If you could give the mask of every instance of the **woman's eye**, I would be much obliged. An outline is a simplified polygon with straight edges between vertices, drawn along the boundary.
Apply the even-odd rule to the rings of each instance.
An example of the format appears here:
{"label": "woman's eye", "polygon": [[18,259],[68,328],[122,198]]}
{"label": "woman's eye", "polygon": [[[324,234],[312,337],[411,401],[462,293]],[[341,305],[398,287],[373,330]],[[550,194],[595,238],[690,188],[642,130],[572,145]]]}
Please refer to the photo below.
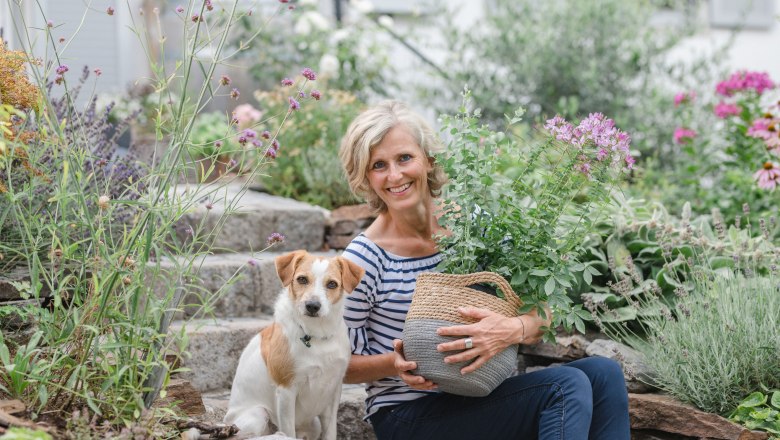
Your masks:
{"label": "woman's eye", "polygon": [[384,162],[378,161],[380,162],[376,162],[372,165],[372,169],[376,169],[374,170],[380,169],[384,167]]}
{"label": "woman's eye", "polygon": [[401,162],[405,162],[411,160],[412,156],[408,154],[404,154],[400,156],[400,160]]}
{"label": "woman's eye", "polygon": [[329,281],[326,285],[327,288],[330,289],[334,289],[338,287],[338,284],[334,281]]}
{"label": "woman's eye", "polygon": [[295,280],[300,284],[304,285],[308,284],[308,279],[304,276],[300,276]]}

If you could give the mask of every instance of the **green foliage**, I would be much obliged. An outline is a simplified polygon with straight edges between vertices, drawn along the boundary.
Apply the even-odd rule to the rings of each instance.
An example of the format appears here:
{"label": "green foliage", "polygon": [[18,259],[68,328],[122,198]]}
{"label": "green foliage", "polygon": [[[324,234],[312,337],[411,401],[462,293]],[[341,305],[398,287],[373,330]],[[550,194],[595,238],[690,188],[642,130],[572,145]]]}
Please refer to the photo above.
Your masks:
{"label": "green foliage", "polygon": [[[669,28],[653,28],[649,19],[658,9],[653,2],[645,0],[561,1],[497,0],[486,11],[486,17],[469,28],[462,28],[452,17],[445,17],[442,24],[449,57],[446,62],[449,76],[445,90],[456,91],[465,84],[472,89],[476,102],[489,122],[499,123],[505,114],[509,114],[519,105],[526,107],[532,120],[549,117],[557,113],[567,117],[594,112],[601,112],[614,118],[618,126],[636,135],[634,141],[643,154],[656,150],[671,137],[666,131],[667,107],[671,97],[660,78],[679,77],[682,72],[671,72],[664,66],[667,50],[685,34],[684,30]],[[432,102],[446,109],[457,97],[445,96],[438,88],[428,96]],[[696,63],[691,62],[692,66],[686,73],[697,70]]]}
{"label": "green foliage", "polygon": [[[225,40],[217,42],[203,32],[204,21],[185,19],[180,29],[193,52],[212,42],[214,60],[196,60],[191,52],[170,70],[161,60],[152,59],[153,87],[163,99],[152,122],[158,139],[167,142],[159,161],[149,166],[104,152],[115,148],[115,138],[103,136],[104,119],[95,123],[94,103],[79,109],[73,94],[80,86],[67,72],[60,83],[47,88],[45,82],[52,59],[28,66],[44,99],[37,111],[23,110],[23,117],[0,118],[4,130],[0,134],[0,231],[10,230],[15,242],[0,240],[2,260],[25,269],[30,281],[15,284],[28,306],[15,312],[0,308],[0,386],[1,394],[22,400],[34,419],[43,414],[63,420],[79,408],[90,412],[89,420],[131,427],[143,418],[152,426],[160,412],[148,410],[172,372],[165,354],[186,354],[186,330],[171,336],[168,327],[184,296],[199,287],[186,282],[197,277],[194,262],[209,252],[208,238],[221,231],[224,216],[213,227],[202,224],[181,232],[180,220],[198,205],[226,194],[220,184],[177,192],[174,185],[190,172],[186,151],[200,116],[197,111],[225,91],[226,84],[204,82],[195,94],[187,86],[198,67],[205,78],[215,78]],[[209,30],[226,39],[235,17],[235,2],[233,11],[216,11],[207,17]],[[30,43],[51,38],[49,27],[31,28],[14,20],[14,32],[28,33]],[[32,329],[28,338],[6,325],[8,316],[24,316]],[[268,162],[261,159],[251,165],[250,180]],[[219,298],[220,293],[202,298],[206,310]],[[225,217],[235,212],[235,200],[226,202]],[[41,53],[35,46],[25,47],[26,54]],[[52,99],[54,89],[65,94],[61,100]],[[110,14],[102,14],[101,20],[113,20]],[[217,151],[211,151],[207,159],[216,159]],[[128,172],[144,167],[146,173]],[[175,96],[182,97],[176,102],[166,100]],[[13,17],[27,16],[16,10]],[[46,16],[35,18],[46,23]]]}
{"label": "green foliage", "polygon": [[[329,19],[320,14],[316,2],[299,2],[293,11],[285,11],[266,27],[259,30],[253,17],[246,17],[239,21],[237,34],[231,40],[233,46],[240,50],[239,60],[248,65],[248,70],[261,90],[268,90],[278,85],[283,78],[290,77],[304,67],[309,67],[319,72],[319,81],[326,85],[321,90],[348,90],[365,100],[372,96],[387,96],[389,88],[394,85],[393,76],[394,71],[385,46],[376,39],[375,34],[381,30],[370,17],[353,8],[351,3],[345,2],[341,5],[347,13],[341,22],[334,26]],[[251,38],[255,40],[250,44],[246,41]]]}
{"label": "green foliage", "polygon": [[747,396],[731,414],[729,419],[739,423],[752,430],[760,430],[765,431],[771,434],[770,439],[776,439],[780,438],[780,390],[773,390],[765,394],[759,391],[754,392]]}
{"label": "green foliage", "polygon": [[[653,371],[652,383],[672,395],[705,411],[726,414],[738,406],[740,398],[762,386],[770,388],[780,388],[780,323],[780,296],[777,291],[777,279],[773,277],[760,277],[746,278],[742,276],[705,278],[697,276],[692,293],[679,299],[674,311],[645,321],[649,336],[646,341],[634,340],[633,345],[643,354],[646,365]],[[653,305],[650,301],[643,308]]]}
{"label": "green foliage", "polygon": [[[566,293],[580,277],[587,279],[601,274],[594,266],[582,262],[580,244],[610,199],[609,193],[616,177],[607,165],[610,161],[590,160],[590,174],[581,171],[583,158],[595,152],[589,143],[580,149],[546,136],[527,144],[505,133],[493,131],[480,123],[480,110],[469,112],[464,105],[457,116],[444,116],[442,132],[451,138],[446,153],[436,158],[450,178],[443,199],[441,225],[452,234],[438,238],[443,260],[439,268],[444,272],[461,274],[486,270],[498,273],[506,278],[520,295],[525,305],[520,312],[526,312],[545,303],[553,310],[554,326],[562,325],[584,331],[584,320],[590,316],[580,305],[572,306],[572,301]],[[498,171],[507,168],[507,158],[521,158],[521,168],[513,172],[511,177]],[[510,125],[520,123],[522,111],[518,111],[510,121]]]}
{"label": "green foliage", "polygon": [[726,276],[734,272],[768,274],[775,270],[775,256],[778,250],[769,239],[777,228],[777,224],[760,220],[758,225],[751,224],[749,215],[727,229],[720,215],[692,217],[690,205],[686,204],[682,210],[682,219],[670,215],[662,205],[641,200],[619,198],[611,208],[608,219],[598,222],[593,229],[597,232],[584,239],[585,259],[603,275],[594,277],[589,284],[579,283],[569,292],[575,297],[582,297],[587,307],[597,314],[596,323],[628,323],[632,330],[640,331],[643,320],[660,316],[662,310],[657,307],[641,308],[637,306],[654,297],[673,308],[677,297],[685,295],[693,289],[692,272]]}
{"label": "green foliage", "polygon": [[236,140],[236,129],[230,123],[230,118],[219,111],[200,114],[193,125],[188,146],[188,150],[193,157],[208,157],[214,155],[225,156],[229,157],[241,152],[243,150]]}
{"label": "green foliage", "polygon": [[0,440],[51,440],[52,438],[50,435],[43,431],[37,430],[32,430],[28,428],[16,427],[12,427],[4,434],[0,436]]}
{"label": "green foliage", "polygon": [[[351,93],[331,90],[315,105],[293,115],[289,124],[284,125],[278,135],[281,146],[278,156],[267,170],[262,182],[269,191],[280,196],[289,197],[331,209],[345,205],[360,203],[350,190],[338,158],[338,151],[341,139],[348,126],[363,108],[363,104]],[[277,89],[271,92],[260,92],[255,94],[263,109],[270,114],[278,114],[286,111],[289,105],[287,99],[289,92],[284,89]]]}

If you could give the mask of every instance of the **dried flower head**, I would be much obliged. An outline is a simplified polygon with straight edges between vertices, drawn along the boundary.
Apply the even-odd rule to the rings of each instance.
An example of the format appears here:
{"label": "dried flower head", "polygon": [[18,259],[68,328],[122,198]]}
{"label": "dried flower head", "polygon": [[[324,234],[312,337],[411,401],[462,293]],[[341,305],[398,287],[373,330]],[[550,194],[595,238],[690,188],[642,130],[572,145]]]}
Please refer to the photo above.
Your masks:
{"label": "dried flower head", "polygon": [[98,202],[98,206],[101,210],[105,210],[109,207],[110,197],[107,195],[103,195],[99,197]]}
{"label": "dried flower head", "polygon": [[38,88],[27,79],[25,64],[29,61],[26,55],[23,51],[7,51],[4,41],[0,38],[0,95],[2,103],[10,105],[21,111],[33,110],[37,110],[40,97],[40,92]]}

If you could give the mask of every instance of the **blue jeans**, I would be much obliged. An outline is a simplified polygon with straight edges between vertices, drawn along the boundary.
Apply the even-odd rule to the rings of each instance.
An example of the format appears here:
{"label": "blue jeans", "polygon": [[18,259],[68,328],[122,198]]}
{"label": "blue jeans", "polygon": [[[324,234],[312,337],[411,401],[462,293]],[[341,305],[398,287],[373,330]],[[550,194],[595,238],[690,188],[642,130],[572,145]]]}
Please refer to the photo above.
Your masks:
{"label": "blue jeans", "polygon": [[426,396],[395,406],[382,408],[369,419],[379,440],[447,439],[490,440],[524,439],[557,440],[628,440],[630,436],[628,398],[621,368],[616,362],[605,358],[589,357],[563,365],[509,378],[486,397],[466,397],[443,393]]}

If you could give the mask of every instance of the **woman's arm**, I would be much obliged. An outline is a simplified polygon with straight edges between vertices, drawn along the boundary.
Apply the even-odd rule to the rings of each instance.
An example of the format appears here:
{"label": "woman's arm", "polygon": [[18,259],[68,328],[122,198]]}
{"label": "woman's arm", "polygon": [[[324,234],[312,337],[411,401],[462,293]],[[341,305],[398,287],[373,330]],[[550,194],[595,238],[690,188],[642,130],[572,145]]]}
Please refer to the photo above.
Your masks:
{"label": "woman's arm", "polygon": [[421,376],[414,375],[409,372],[417,368],[415,362],[405,360],[403,353],[403,343],[399,338],[393,341],[394,352],[372,355],[352,355],[343,382],[348,383],[365,383],[375,381],[387,377],[398,376],[412,388],[420,390],[431,390],[436,388],[435,384]]}

